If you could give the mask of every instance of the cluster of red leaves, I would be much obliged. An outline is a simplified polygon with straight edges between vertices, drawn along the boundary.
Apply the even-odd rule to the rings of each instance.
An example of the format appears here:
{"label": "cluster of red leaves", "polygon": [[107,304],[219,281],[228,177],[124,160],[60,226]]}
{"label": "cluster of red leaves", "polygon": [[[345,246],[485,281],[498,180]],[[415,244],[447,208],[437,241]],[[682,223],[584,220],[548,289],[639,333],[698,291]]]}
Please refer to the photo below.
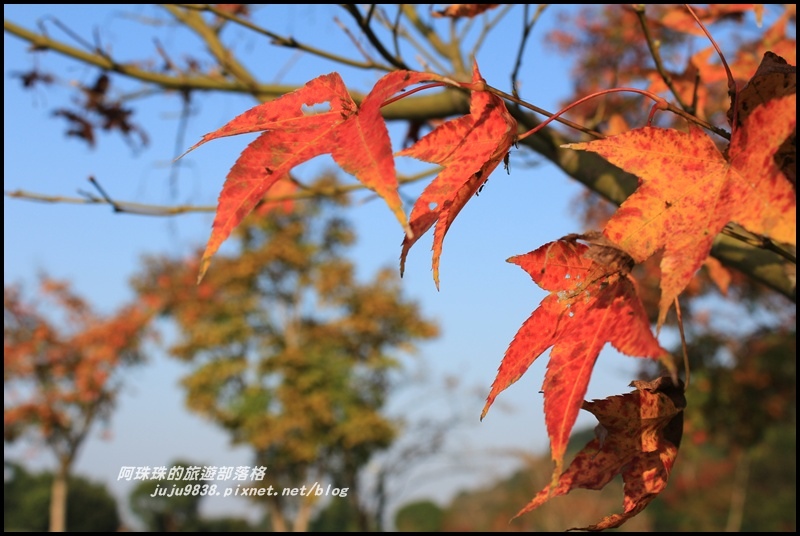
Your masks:
{"label": "cluster of red leaves", "polygon": [[726,153],[721,152],[711,138],[701,130],[691,125],[686,133],[671,129],[645,127],[597,141],[567,145],[570,149],[595,151],[612,163],[638,176],[641,186],[620,207],[605,226],[604,235],[641,263],[663,249],[660,311],[657,325],[662,325],[674,299],[681,293],[708,257],[714,237],[731,221],[737,222],[752,232],[791,245],[796,241],[796,195],[793,187],[773,158],[778,149],[794,132],[796,123],[796,95],[771,99],[754,110],[734,133]]}
{"label": "cluster of red leaves", "polygon": [[[629,257],[600,236],[571,236],[545,245],[530,253],[508,259],[523,268],[539,286],[550,292],[516,334],[504,357],[483,410],[482,417],[486,415],[497,395],[519,379],[534,361],[546,350],[552,346],[543,388],[546,424],[551,443],[551,453],[555,464],[554,483],[561,471],[568,441],[584,399],[595,363],[603,347],[607,342],[626,355],[662,360],[669,369],[675,370],[670,354],[660,346],[651,331],[647,316],[636,291],[636,285],[629,272],[633,264]],[[578,243],[577,239],[587,239],[596,242],[589,245]]]}
{"label": "cluster of red leaves", "polygon": [[[679,446],[685,400],[671,357],[659,344],[652,331],[634,280],[630,276],[631,267],[661,254],[661,293],[656,332],[660,328],[673,301],[687,288],[699,267],[709,262],[712,241],[730,221],[774,241],[796,246],[796,199],[792,172],[796,123],[795,69],[773,54],[765,54],[761,67],[733,102],[731,143],[722,151],[707,133],[690,124],[687,131],[649,126],[631,130],[621,126],[618,134],[596,141],[566,145],[565,149],[593,151],[639,178],[639,189],[609,218],[601,233],[569,236],[509,260],[525,269],[549,294],[519,330],[503,358],[482,414],[483,418],[497,395],[520,378],[535,359],[552,347],[544,384],[545,417],[555,468],[551,484],[520,513],[528,512],[552,497],[579,487],[599,489],[620,472],[625,482],[624,514],[610,516],[588,530],[617,527],[642,510],[665,486]],[[470,114],[443,123],[409,147],[395,154],[380,109],[398,92],[423,82],[444,85],[457,83],[429,73],[395,71],[381,78],[359,106],[353,100],[336,72],[316,78],[298,90],[251,109],[205,137],[189,150],[216,138],[261,130],[262,134],[244,150],[232,168],[223,187],[211,236],[201,261],[200,278],[222,242],[273,186],[286,179],[292,168],[320,154],[330,154],[341,167],[384,199],[406,232],[401,255],[401,272],[410,247],[433,226],[433,277],[438,287],[438,269],[444,237],[459,212],[480,188],[518,140],[517,125],[501,98],[488,91],[475,63],[472,80],[456,85],[471,92]],[[661,360],[671,375],[651,384],[641,383],[633,393],[590,403],[582,401],[598,355],[607,342],[626,355]],[[409,156],[444,167],[420,195],[407,222],[399,197],[394,162],[396,156]],[[563,460],[571,431],[581,407],[597,415],[603,436],[590,443],[563,473]],[[473,16],[483,10],[471,5],[455,5],[441,14],[454,17]],[[323,102],[329,105],[326,111],[308,114],[307,109]],[[734,9],[707,16],[726,17],[741,11]]]}

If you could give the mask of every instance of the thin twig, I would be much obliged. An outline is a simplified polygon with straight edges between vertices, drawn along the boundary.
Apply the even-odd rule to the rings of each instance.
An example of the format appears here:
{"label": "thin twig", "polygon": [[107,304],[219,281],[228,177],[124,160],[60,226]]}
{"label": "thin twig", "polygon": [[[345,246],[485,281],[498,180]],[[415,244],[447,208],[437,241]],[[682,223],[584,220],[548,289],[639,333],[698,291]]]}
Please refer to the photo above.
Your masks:
{"label": "thin twig", "polygon": [[738,123],[738,107],[737,103],[738,95],[738,90],[736,81],[728,64],[719,46],[703,23],[689,4],[685,4],[686,8],[708,38],[718,55],[727,75],[729,96],[731,97],[731,108],[733,111],[733,118],[731,124],[735,130]]}
{"label": "thin twig", "polygon": [[511,77],[511,86],[514,96],[519,97],[517,88],[518,84],[519,71],[521,68],[524,51],[528,38],[532,35],[532,31],[539,18],[549,4],[540,4],[535,12],[529,21],[527,21],[529,5],[525,4],[523,20],[523,32],[518,49],[515,63]]}
{"label": "thin twig", "polygon": [[355,20],[357,24],[368,40],[375,48],[378,53],[387,61],[396,68],[406,70],[411,70],[402,59],[395,57],[388,51],[369,25],[369,21],[363,18],[357,6],[353,4],[340,4]]}
{"label": "thin twig", "polygon": [[430,45],[434,51],[447,60],[454,64],[452,47],[448,44],[443,42],[438,33],[421,19],[417,10],[417,5],[413,4],[401,4],[404,14],[416,31],[420,33]]}
{"label": "thin twig", "polygon": [[674,86],[672,77],[665,67],[661,57],[659,47],[650,31],[645,14],[645,4],[633,4],[633,10],[639,20],[644,36],[657,70],[662,79],[682,109],[691,114],[695,114],[696,110],[686,105],[683,101],[676,87]]}
{"label": "thin twig", "polygon": [[305,53],[355,68],[366,69],[376,69],[386,71],[394,70],[391,66],[376,63],[359,61],[347,58],[334,54],[329,51],[321,49],[302,43],[291,37],[285,37],[270,31],[236,15],[219,9],[212,5],[204,4],[175,4],[183,8],[209,12],[219,17],[223,18],[265,37],[270,38],[272,44],[278,46],[297,49]]}
{"label": "thin twig", "polygon": [[98,46],[93,46],[79,35],[73,31],[58,19],[54,17],[48,17],[52,20],[53,24],[59,28],[66,34],[82,46],[87,50],[97,53],[101,52]]}
{"label": "thin twig", "polygon": [[735,226],[729,223],[720,231],[724,234],[740,241],[758,248],[774,252],[780,256],[796,265],[796,255],[784,249],[770,239],[766,237],[752,233],[737,225]]}
{"label": "thin twig", "polygon": [[[208,213],[217,211],[217,205],[161,205],[112,200],[95,179],[90,177],[91,181],[101,194],[102,199],[87,193],[80,197],[58,196],[20,190],[9,191],[3,192],[6,197],[36,202],[59,204],[106,205],[111,205],[115,212],[140,215],[155,216],[173,216],[191,213]],[[332,188],[326,188],[323,193],[317,189],[297,183],[302,187],[300,191],[289,194],[277,196],[266,196],[263,202],[276,202],[316,198],[322,195],[328,197],[338,196],[369,189],[361,183],[342,185]],[[427,178],[439,172],[441,168],[435,167],[413,175],[398,177],[398,185],[404,186]]]}
{"label": "thin twig", "polygon": [[[484,24],[484,26],[476,40],[472,50],[472,57],[476,56],[481,47],[493,28],[505,17],[510,10],[514,8],[515,4],[509,4],[502,7],[498,13]],[[463,42],[463,35],[461,39]]]}
{"label": "thin twig", "polygon": [[119,205],[112,199],[93,176],[90,176],[88,180],[98,190],[102,197],[106,202],[112,206],[114,212],[123,212]]}

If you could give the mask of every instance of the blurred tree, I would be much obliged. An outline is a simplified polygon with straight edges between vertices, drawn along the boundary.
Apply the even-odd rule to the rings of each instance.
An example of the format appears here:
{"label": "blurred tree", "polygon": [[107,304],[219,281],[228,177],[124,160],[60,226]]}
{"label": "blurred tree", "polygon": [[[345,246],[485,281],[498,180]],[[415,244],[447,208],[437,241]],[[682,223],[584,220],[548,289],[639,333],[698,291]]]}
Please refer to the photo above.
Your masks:
{"label": "blurred tree", "polygon": [[[174,483],[179,487],[187,485],[208,485],[210,482],[198,479],[183,479],[178,482],[166,480],[143,480],[130,492],[129,501],[131,510],[142,523],[146,531],[151,532],[248,532],[258,530],[246,520],[232,517],[220,518],[208,518],[201,515],[200,509],[204,494],[188,494],[164,496],[156,492],[158,484],[169,491]],[[172,468],[187,468],[199,465],[179,460],[168,465]]]}
{"label": "blurred tree", "polygon": [[335,499],[328,502],[326,506],[318,511],[309,524],[309,532],[358,532],[359,530],[357,521],[359,513],[355,511],[352,501],[338,500]]}
{"label": "blurred tree", "polygon": [[[199,506],[202,499],[200,495],[189,494],[166,497],[154,493],[158,485],[170,487],[177,482],[167,482],[149,479],[142,481],[134,487],[129,496],[129,502],[131,510],[142,523],[147,532],[196,532],[201,523],[200,518]],[[172,462],[169,467],[180,467],[184,469],[195,464],[183,461]],[[181,480],[178,485],[205,484],[199,478],[195,480]]]}
{"label": "blurred tree", "polygon": [[[377,453],[390,446],[395,437],[397,425],[381,413],[393,386],[392,371],[402,366],[401,354],[413,352],[417,342],[437,336],[437,326],[420,315],[416,304],[403,300],[395,270],[382,270],[368,283],[358,282],[353,265],[342,254],[356,238],[346,221],[329,212],[322,198],[295,207],[290,213],[280,205],[266,204],[236,232],[237,252],[215,260],[216,269],[197,285],[197,254],[189,261],[165,258],[148,258],[144,272],[134,280],[135,287],[148,299],[161,300],[164,314],[176,322],[180,338],[170,349],[171,354],[196,366],[184,380],[189,408],[227,429],[235,443],[251,445],[256,463],[268,467],[267,479],[258,486],[272,485],[277,494],[265,497],[274,530],[306,530],[317,496],[283,496],[280,490],[326,483],[347,491],[332,500],[352,502],[360,530],[369,530],[370,517],[363,512],[358,471]],[[314,186],[317,190],[337,187],[332,178],[324,178]]]}
{"label": "blurred tree", "polygon": [[[4,464],[4,531],[9,532],[29,531],[34,532],[47,532],[50,527],[50,505],[54,479],[54,474],[50,472],[31,473],[19,464],[6,462]],[[72,532],[116,532],[121,528],[116,499],[112,496],[103,484],[93,482],[81,476],[72,475],[68,476],[68,490],[66,516],[66,523]]]}
{"label": "blurred tree", "polygon": [[395,529],[402,532],[440,532],[442,528],[443,513],[442,508],[432,501],[426,500],[407,504],[398,510],[395,517]]}
{"label": "blurred tree", "polygon": [[[652,509],[655,530],[674,531],[794,531],[796,526],[796,508],[789,507],[796,502],[796,458],[785,454],[796,450],[796,332],[795,325],[761,327],[752,332],[731,333],[719,331],[710,326],[697,330],[703,324],[695,322],[688,346],[692,375],[687,397],[696,411],[687,414],[682,465],[676,468],[672,484]],[[673,511],[681,511],[681,516],[672,515]]]}
{"label": "blurred tree", "polygon": [[44,304],[25,300],[19,287],[4,285],[4,440],[14,442],[28,435],[43,446],[55,457],[56,467],[50,497],[49,530],[55,532],[65,531],[69,475],[80,448],[94,425],[108,421],[121,385],[120,369],[142,362],[141,346],[150,320],[149,308],[137,303],[125,306],[113,315],[101,316],[92,311],[86,302],[69,289],[69,285],[42,274],[40,292],[50,302]]}

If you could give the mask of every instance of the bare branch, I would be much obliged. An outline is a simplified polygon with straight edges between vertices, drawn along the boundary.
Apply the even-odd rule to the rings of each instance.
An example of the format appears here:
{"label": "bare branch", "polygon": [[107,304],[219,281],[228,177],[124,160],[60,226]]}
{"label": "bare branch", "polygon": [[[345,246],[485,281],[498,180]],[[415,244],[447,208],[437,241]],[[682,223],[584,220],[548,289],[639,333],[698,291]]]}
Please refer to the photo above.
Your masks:
{"label": "bare branch", "polygon": [[379,63],[358,61],[335,54],[328,50],[320,49],[298,41],[294,38],[282,36],[229,12],[219,9],[213,5],[205,4],[175,4],[184,8],[210,12],[221,18],[225,19],[263,36],[270,38],[270,43],[274,45],[298,50],[339,64],[362,69],[375,69],[390,72],[394,67]]}
{"label": "bare branch", "polygon": [[383,44],[374,32],[369,24],[369,20],[364,18],[361,14],[357,6],[353,4],[341,4],[345,9],[354,19],[365,36],[383,58],[396,68],[406,70],[411,70],[402,59],[391,54],[383,45]]}

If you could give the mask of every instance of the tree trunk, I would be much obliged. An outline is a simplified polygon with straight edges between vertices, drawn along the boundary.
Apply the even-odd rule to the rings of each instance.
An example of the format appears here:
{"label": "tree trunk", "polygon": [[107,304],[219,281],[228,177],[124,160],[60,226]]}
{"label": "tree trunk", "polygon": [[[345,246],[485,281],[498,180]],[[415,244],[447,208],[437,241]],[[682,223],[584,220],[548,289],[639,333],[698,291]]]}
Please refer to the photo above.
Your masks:
{"label": "tree trunk", "polygon": [[68,491],[68,484],[69,464],[62,461],[54,475],[51,491],[50,509],[49,532],[66,532],[66,527],[67,495]]}
{"label": "tree trunk", "polygon": [[288,532],[287,524],[281,506],[277,500],[271,500],[267,503],[270,516],[270,521],[272,526],[273,532]]}
{"label": "tree trunk", "polygon": [[749,479],[750,461],[749,451],[745,450],[737,454],[738,459],[736,467],[728,517],[725,532],[740,532],[747,492],[747,484]]}
{"label": "tree trunk", "polygon": [[311,517],[313,502],[306,497],[304,497],[300,504],[294,523],[293,532],[307,532]]}

